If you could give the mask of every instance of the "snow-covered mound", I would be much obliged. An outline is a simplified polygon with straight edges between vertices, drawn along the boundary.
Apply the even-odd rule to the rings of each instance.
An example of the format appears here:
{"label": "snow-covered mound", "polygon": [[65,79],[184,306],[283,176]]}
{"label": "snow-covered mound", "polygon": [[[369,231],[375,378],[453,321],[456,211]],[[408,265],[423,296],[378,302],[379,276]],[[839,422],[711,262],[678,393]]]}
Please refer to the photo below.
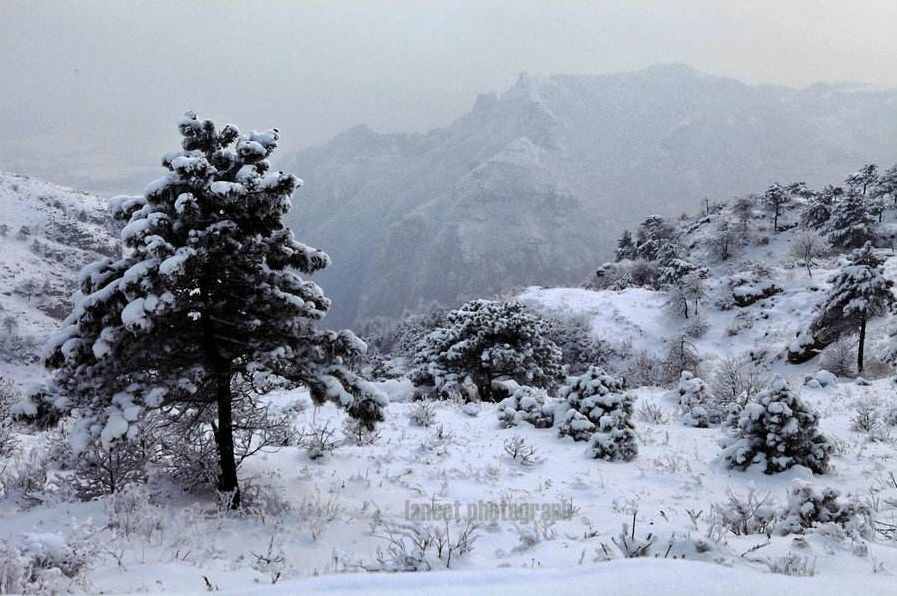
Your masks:
{"label": "snow-covered mound", "polygon": [[613,342],[629,341],[635,349],[658,354],[664,339],[672,336],[676,331],[664,309],[667,299],[665,293],[643,288],[630,288],[620,291],[596,291],[579,288],[543,288],[534,286],[526,289],[518,296],[522,302],[545,313],[563,317],[585,317],[589,319],[592,331],[596,337]]}
{"label": "snow-covered mound", "polygon": [[692,596],[699,594],[710,596],[748,596],[782,594],[793,596],[839,596],[855,591],[857,581],[862,583],[864,596],[892,595],[894,586],[889,578],[863,576],[854,580],[847,578],[798,578],[781,575],[763,575],[701,562],[648,559],[612,561],[597,567],[529,570],[509,569],[447,573],[352,575],[329,576],[247,591],[223,591],[222,594],[247,594],[268,596],[294,594],[324,594],[332,596],[366,595],[423,594],[430,596],[446,596],[480,594],[499,596],[528,596],[541,593],[554,593],[574,595],[596,594],[596,586],[600,586],[600,592],[620,596]]}

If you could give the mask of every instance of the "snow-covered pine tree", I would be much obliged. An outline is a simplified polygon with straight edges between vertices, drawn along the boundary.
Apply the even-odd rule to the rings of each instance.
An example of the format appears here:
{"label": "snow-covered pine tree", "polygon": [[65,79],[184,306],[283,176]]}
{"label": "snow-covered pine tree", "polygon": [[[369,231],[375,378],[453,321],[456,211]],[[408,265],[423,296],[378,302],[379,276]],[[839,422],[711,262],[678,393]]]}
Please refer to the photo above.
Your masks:
{"label": "snow-covered pine tree", "polygon": [[351,332],[318,330],[314,324],[329,310],[330,302],[317,285],[301,278],[330,264],[326,254],[296,241],[282,220],[301,181],[291,174],[270,171],[269,158],[280,139],[277,129],[243,135],[231,124],[221,129],[189,112],[179,123],[183,149],[165,156],[162,163],[170,172],[148,186],[142,200],[119,200],[119,216],[130,221],[121,231],[122,257],[94,262],[82,271],[74,308],[60,333],[51,340],[44,364],[53,371],[55,406],[65,412],[77,412],[78,448],[95,438],[107,444],[128,439],[148,413],[200,417],[211,409],[215,414],[213,426],[220,470],[218,489],[231,494],[233,507],[241,504],[232,434],[241,421],[233,419],[232,386],[236,377],[268,373],[308,386],[314,401],[332,400],[369,426],[382,419],[383,395],[345,367],[343,359],[365,347]]}
{"label": "snow-covered pine tree", "polygon": [[493,400],[493,381],[501,378],[536,387],[552,387],[563,378],[562,352],[548,337],[548,323],[519,302],[492,301],[479,299],[471,301],[446,315],[444,326],[427,335],[420,343],[414,360],[415,368],[411,376],[415,385],[439,392],[456,390],[466,382],[475,385],[480,400]]}
{"label": "snow-covered pine tree", "polygon": [[757,197],[754,195],[745,195],[736,198],[732,205],[732,212],[736,219],[737,223],[736,229],[741,240],[747,239],[751,220],[753,216],[754,208],[757,202]]}
{"label": "snow-covered pine tree", "polygon": [[829,467],[829,458],[833,447],[831,443],[818,429],[818,416],[792,391],[781,377],[776,377],[771,384],[743,409],[737,421],[732,435],[723,440],[723,456],[729,467],[743,470],[756,463],[764,466],[765,473],[770,474],[781,472],[795,465],[802,465],[819,474],[825,473]]}
{"label": "snow-covered pine tree", "polygon": [[849,194],[856,194],[865,197],[868,191],[875,186],[878,180],[878,167],[874,164],[866,164],[858,171],[848,176],[845,180],[845,185],[847,186]]}
{"label": "snow-covered pine tree", "polygon": [[635,259],[637,255],[636,248],[632,235],[629,230],[625,230],[618,241],[615,257],[616,261]]}
{"label": "snow-covered pine tree", "polygon": [[569,378],[570,383],[561,390],[560,397],[566,401],[567,412],[559,429],[560,436],[570,436],[575,440],[590,440],[591,453],[594,458],[598,459],[630,461],[636,457],[638,450],[632,421],[633,403],[632,396],[625,392],[625,383],[623,379],[607,374],[602,368],[592,366],[581,376]]}
{"label": "snow-covered pine tree", "polygon": [[824,228],[830,220],[834,206],[835,201],[839,199],[844,194],[842,188],[829,185],[819,192],[808,197],[806,205],[801,213],[801,224],[804,228],[819,230]]}
{"label": "snow-covered pine tree", "polygon": [[680,256],[680,250],[678,244],[672,241],[667,241],[662,244],[657,253],[658,274],[657,277],[658,285],[661,287],[677,286],[688,275],[698,270],[698,267],[686,259]]}
{"label": "snow-covered pine tree", "polygon": [[894,165],[880,175],[871,193],[873,197],[882,198],[889,198],[894,201],[894,206],[897,207],[897,165]]}
{"label": "snow-covered pine tree", "polygon": [[682,420],[685,425],[700,428],[706,428],[712,425],[722,424],[728,412],[721,400],[717,400],[711,393],[706,383],[700,378],[688,371],[682,371],[676,391],[678,404],[682,412]]}
{"label": "snow-covered pine tree", "polygon": [[713,237],[711,239],[711,246],[715,249],[715,253],[721,261],[727,261],[733,254],[737,238],[735,229],[725,217],[721,217],[717,222]]}
{"label": "snow-covered pine tree", "polygon": [[874,227],[874,221],[864,197],[856,193],[848,193],[834,203],[830,219],[827,224],[828,238],[833,246],[841,248],[858,248],[875,237]]}
{"label": "snow-covered pine tree", "polygon": [[674,231],[672,226],[662,217],[658,215],[650,215],[639,225],[636,235],[636,257],[647,261],[651,261],[655,260],[662,245],[667,241],[672,238]]}
{"label": "snow-covered pine tree", "polygon": [[867,242],[863,247],[854,251],[850,256],[848,262],[831,280],[831,288],[824,304],[820,319],[829,325],[858,332],[857,371],[862,374],[864,366],[864,347],[868,320],[884,312],[894,301],[894,296],[891,290],[892,282],[884,277],[880,259],[874,253],[871,244]]}
{"label": "snow-covered pine tree", "polygon": [[668,241],[663,244],[658,253],[657,260],[657,287],[668,290],[670,298],[670,306],[677,315],[689,319],[691,315],[697,315],[698,304],[704,295],[704,288],[703,281],[701,276],[706,274],[706,269],[698,267],[686,259],[679,256],[679,247],[674,241]]}
{"label": "snow-covered pine tree", "polygon": [[786,192],[792,197],[799,197],[805,200],[811,198],[815,193],[804,181],[798,181],[790,184],[785,187]]}
{"label": "snow-covered pine tree", "polygon": [[778,224],[784,206],[791,200],[791,196],[786,189],[777,183],[770,186],[764,193],[762,197],[762,201],[765,208],[773,214],[773,231],[777,233],[779,229]]}

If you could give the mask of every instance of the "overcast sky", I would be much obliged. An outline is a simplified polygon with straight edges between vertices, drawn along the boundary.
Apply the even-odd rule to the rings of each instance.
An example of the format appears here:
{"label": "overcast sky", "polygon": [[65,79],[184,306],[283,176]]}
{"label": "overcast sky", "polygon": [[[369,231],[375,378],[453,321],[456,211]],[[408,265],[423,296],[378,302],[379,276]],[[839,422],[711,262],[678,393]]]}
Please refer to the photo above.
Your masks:
{"label": "overcast sky", "polygon": [[362,122],[382,131],[422,130],[446,124],[469,108],[478,92],[503,90],[517,74],[592,73],[637,69],[660,62],[684,62],[704,71],[750,81],[802,86],[818,81],[858,81],[897,88],[897,3],[893,0],[832,1],[826,0],[674,0],[582,1],[489,0],[345,1],[334,0],[178,2],[58,0],[38,1],[0,0],[0,170],[18,170],[102,190],[124,175],[158,167],[158,155],[176,144],[175,120],[186,108],[248,128],[280,127],[287,149],[323,142],[341,130]]}

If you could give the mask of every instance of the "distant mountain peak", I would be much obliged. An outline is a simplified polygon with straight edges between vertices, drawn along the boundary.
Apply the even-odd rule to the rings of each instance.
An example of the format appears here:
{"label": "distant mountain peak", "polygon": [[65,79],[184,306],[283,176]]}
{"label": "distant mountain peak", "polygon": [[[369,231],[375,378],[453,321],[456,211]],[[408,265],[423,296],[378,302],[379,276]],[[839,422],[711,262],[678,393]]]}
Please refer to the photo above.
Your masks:
{"label": "distant mountain peak", "polygon": [[380,134],[358,126],[328,144],[301,152],[290,169],[306,181],[296,219],[304,238],[333,256],[333,264],[319,279],[334,301],[334,324],[348,324],[377,314],[395,316],[417,305],[437,301],[453,305],[463,296],[478,296],[525,283],[576,283],[607,257],[620,231],[652,213],[671,216],[697,209],[704,197],[722,200],[766,187],[771,181],[803,180],[812,185],[826,184],[870,161],[890,165],[897,154],[897,93],[804,92],[786,87],[750,85],[699,71],[682,63],[669,63],[623,74],[532,76],[523,72],[505,92],[479,95],[471,111],[444,127],[422,135]]}

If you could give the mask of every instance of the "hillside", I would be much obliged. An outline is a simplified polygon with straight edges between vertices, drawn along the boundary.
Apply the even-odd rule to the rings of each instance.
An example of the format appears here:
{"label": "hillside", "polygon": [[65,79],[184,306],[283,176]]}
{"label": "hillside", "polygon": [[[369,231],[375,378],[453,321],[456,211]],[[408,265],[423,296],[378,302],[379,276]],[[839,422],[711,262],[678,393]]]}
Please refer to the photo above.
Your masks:
{"label": "hillside", "polygon": [[15,376],[20,378],[40,372],[34,367],[40,347],[47,337],[70,312],[70,297],[76,286],[78,272],[83,265],[118,250],[115,237],[108,227],[108,219],[103,200],[95,196],[23,176],[0,172],[0,238],[0,318],[4,322],[0,331],[3,337],[0,355],[0,374],[10,371],[10,367],[25,367],[25,372],[17,369]]}
{"label": "hillside", "polygon": [[[65,425],[54,428],[12,427],[19,445],[0,474],[0,547],[14,546],[10,570],[41,560],[34,583],[47,592],[238,593],[521,593],[536,586],[586,593],[598,582],[615,593],[738,594],[758,589],[806,594],[839,594],[849,585],[862,585],[870,594],[889,593],[888,575],[897,565],[893,528],[897,513],[892,362],[883,357],[895,343],[894,315],[884,313],[870,322],[866,378],[824,372],[829,352],[794,366],[785,357],[796,334],[810,322],[848,253],[844,249],[827,250],[808,271],[791,250],[804,231],[796,225],[811,199],[797,197],[781,209],[778,232],[757,200],[747,213],[743,229],[720,256],[721,222],[738,223],[739,204],[711,204],[706,213],[666,221],[667,239],[694,268],[704,288],[686,319],[677,311],[671,286],[638,281],[637,270],[660,276],[661,261],[624,260],[600,266],[584,287],[529,286],[515,296],[546,319],[583,323],[587,337],[601,346],[589,362],[625,379],[637,452],[629,461],[596,458],[589,444],[563,432],[560,417],[570,405],[561,388],[541,395],[552,412],[552,427],[542,427],[520,420],[508,425],[503,403],[416,400],[408,358],[424,352],[420,344],[372,355],[392,362],[392,371],[359,365],[390,398],[384,421],[371,433],[361,437],[336,405],[313,406],[307,389],[274,390],[259,399],[286,427],[283,443],[268,446],[239,469],[247,496],[244,510],[232,513],[209,492],[170,475],[163,458],[150,464],[148,476],[109,495],[79,500],[74,483],[81,469],[70,460]],[[753,393],[739,394],[745,413],[759,401],[758,390],[780,374],[816,420],[832,452],[824,474],[799,464],[777,474],[765,474],[760,461],[744,470],[729,466],[721,444],[735,433],[727,420],[701,426],[690,423],[678,384],[668,376],[669,353],[685,336],[697,354],[689,368],[711,387],[707,405],[720,398],[720,374],[731,360],[754,376]],[[69,229],[63,268],[30,253],[29,245],[11,233],[4,239],[6,271],[57,276],[59,284],[71,284],[71,266],[107,247],[101,200],[32,180],[5,175],[2,184],[8,221],[55,247],[54,230]],[[890,200],[880,223],[870,221],[885,278],[897,282],[897,258],[890,247],[897,216]],[[14,291],[3,302],[37,335],[56,321]],[[826,512],[793,527],[799,489],[828,497]],[[440,518],[435,506],[452,508],[448,519]],[[521,457],[515,445],[531,450]]]}
{"label": "hillside", "polygon": [[633,224],[650,213],[670,215],[694,211],[705,197],[726,198],[765,187],[769,182],[801,180],[816,186],[868,162],[893,163],[897,151],[897,92],[821,84],[804,89],[749,85],[674,65],[615,75],[523,77],[502,94],[481,94],[472,110],[448,126],[425,134],[380,134],[362,126],[347,131],[324,146],[304,150],[284,166],[306,180],[294,224],[302,237],[334,256],[334,265],[320,276],[336,303],[331,319],[343,325],[378,314],[393,316],[432,301],[448,303],[517,286],[577,283],[608,255],[620,226]]}

